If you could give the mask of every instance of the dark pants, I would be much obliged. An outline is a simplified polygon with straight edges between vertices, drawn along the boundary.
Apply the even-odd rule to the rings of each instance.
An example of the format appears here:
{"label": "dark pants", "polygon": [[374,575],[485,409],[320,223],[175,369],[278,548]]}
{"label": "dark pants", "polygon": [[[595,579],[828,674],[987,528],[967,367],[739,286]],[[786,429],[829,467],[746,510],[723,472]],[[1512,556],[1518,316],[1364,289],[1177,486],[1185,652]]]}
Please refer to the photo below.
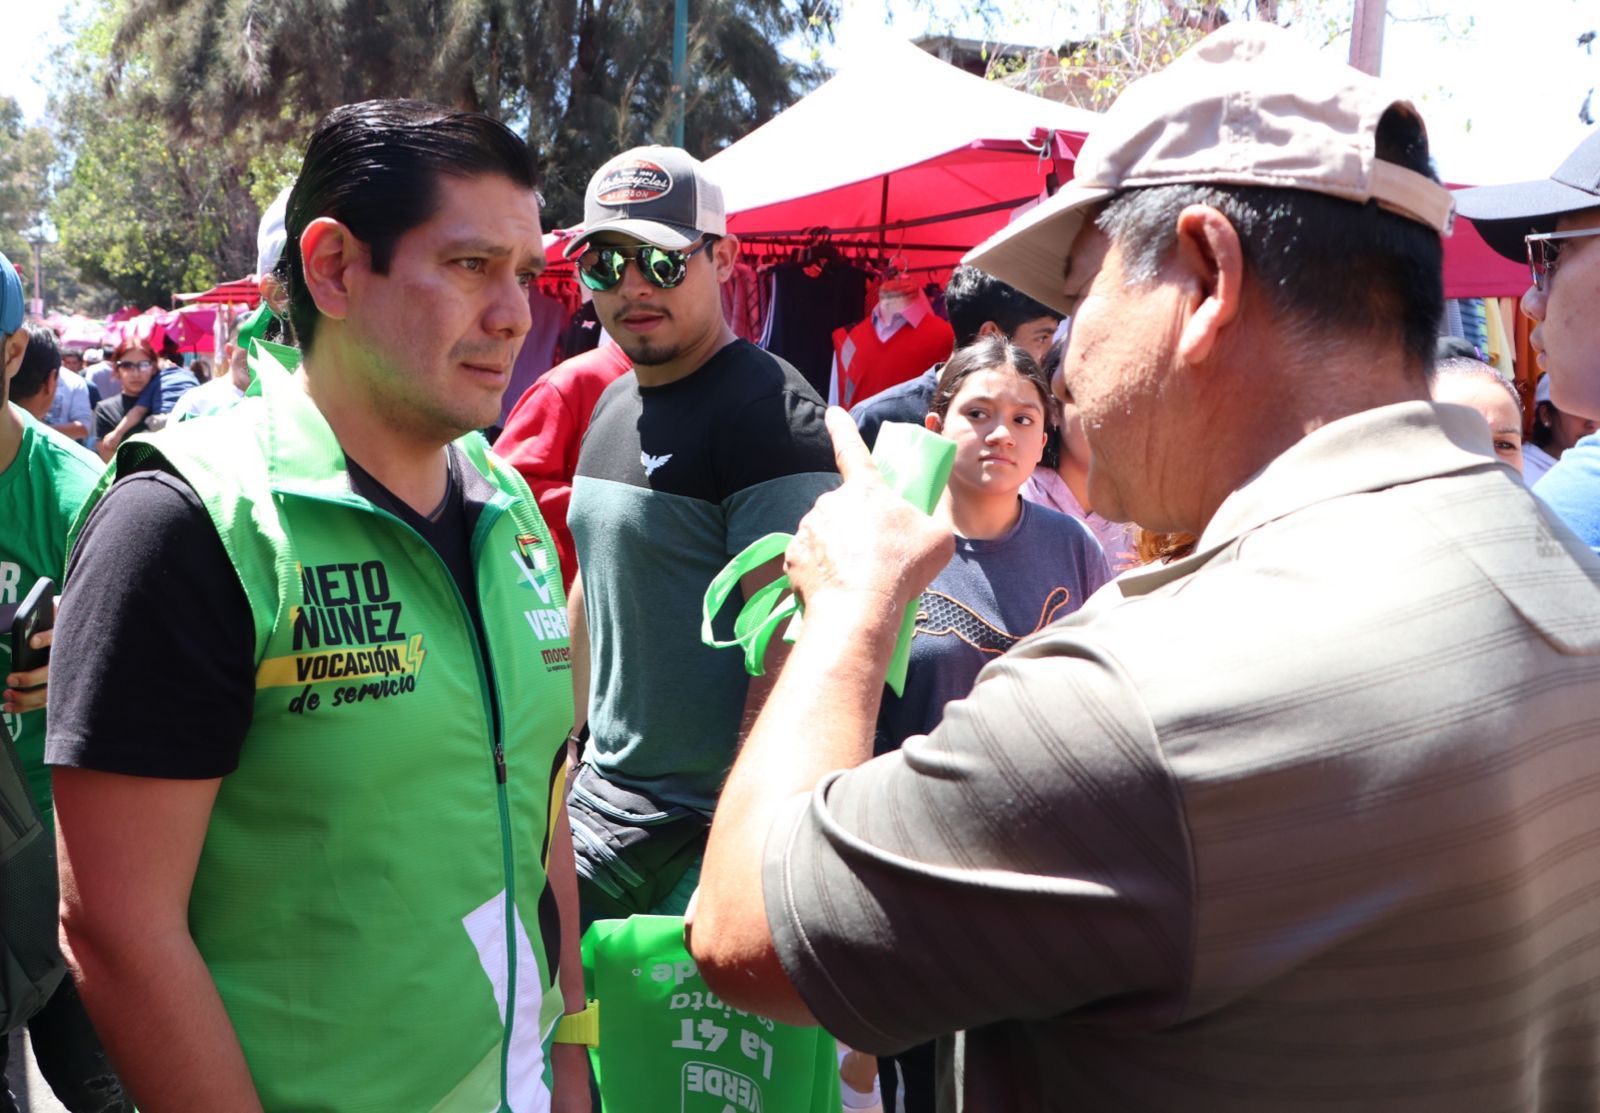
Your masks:
{"label": "dark pants", "polygon": [[[48,1003],[26,1025],[39,1069],[61,1104],[71,1113],[133,1113],[134,1109],[99,1040],[70,976],[63,981]],[[13,1095],[0,1082],[0,1113],[21,1113]],[[0,1037],[0,1078],[3,1078],[10,1041]]]}
{"label": "dark pants", "polygon": [[934,1113],[937,1107],[936,1094],[937,1068],[937,1042],[930,1041],[893,1056],[879,1058],[880,1088],[884,1113]]}

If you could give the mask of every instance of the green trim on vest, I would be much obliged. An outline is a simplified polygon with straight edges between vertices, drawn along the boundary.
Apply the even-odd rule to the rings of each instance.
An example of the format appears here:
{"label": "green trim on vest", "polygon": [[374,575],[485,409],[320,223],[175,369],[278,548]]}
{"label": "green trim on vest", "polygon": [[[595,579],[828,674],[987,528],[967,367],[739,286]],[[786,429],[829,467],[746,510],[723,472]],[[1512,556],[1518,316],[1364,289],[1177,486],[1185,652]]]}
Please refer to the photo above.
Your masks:
{"label": "green trim on vest", "polygon": [[[465,602],[440,558],[410,527],[352,491],[339,442],[275,346],[256,343],[250,357],[260,391],[231,410],[127,441],[117,452],[116,474],[158,465],[183,477],[203,501],[250,602],[257,664],[254,718],[236,772],[222,780],[190,897],[190,927],[234,1024],[266,1109],[505,1111],[533,1109],[547,1069],[540,1048],[564,1010],[555,983],[551,909],[541,907],[564,740],[573,719],[565,599],[549,533],[523,480],[474,433],[456,443],[493,491],[474,529],[472,551],[491,667],[486,668]],[[505,734],[496,738],[491,701],[497,701]]]}

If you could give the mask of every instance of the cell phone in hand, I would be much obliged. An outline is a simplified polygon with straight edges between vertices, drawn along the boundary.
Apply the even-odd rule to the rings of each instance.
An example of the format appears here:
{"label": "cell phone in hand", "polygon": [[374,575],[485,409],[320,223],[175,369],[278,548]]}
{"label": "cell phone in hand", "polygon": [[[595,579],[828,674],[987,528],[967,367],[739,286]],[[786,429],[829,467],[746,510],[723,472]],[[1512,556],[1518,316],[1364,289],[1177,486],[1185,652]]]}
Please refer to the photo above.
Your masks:
{"label": "cell phone in hand", "polygon": [[53,628],[55,587],[54,581],[47,577],[40,577],[16,610],[11,627],[12,672],[23,672],[41,668],[49,662],[49,646],[35,650],[30,644],[32,638],[40,632]]}

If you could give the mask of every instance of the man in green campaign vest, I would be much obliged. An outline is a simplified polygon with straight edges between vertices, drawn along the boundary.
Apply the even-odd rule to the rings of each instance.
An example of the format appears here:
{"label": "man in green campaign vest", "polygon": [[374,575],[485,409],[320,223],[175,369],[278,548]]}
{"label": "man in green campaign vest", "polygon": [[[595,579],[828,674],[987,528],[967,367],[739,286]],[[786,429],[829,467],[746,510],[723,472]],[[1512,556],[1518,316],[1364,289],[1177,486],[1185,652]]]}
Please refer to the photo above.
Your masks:
{"label": "man in green campaign vest", "polygon": [[54,772],[63,879],[63,936],[89,1009],[141,1110],[539,1111],[588,1107],[582,1047],[548,1045],[561,1014],[582,1011],[574,885],[564,809],[564,739],[572,723],[570,660],[560,572],[537,506],[517,473],[492,458],[476,430],[493,422],[530,319],[527,289],[544,266],[535,179],[527,146],[490,118],[413,102],[375,101],[336,109],[316,127],[286,209],[288,311],[305,354],[258,342],[252,367],[261,390],[229,411],[128,442],[78,527],[56,639],[57,658],[74,661],[73,685],[53,689],[47,755]]}

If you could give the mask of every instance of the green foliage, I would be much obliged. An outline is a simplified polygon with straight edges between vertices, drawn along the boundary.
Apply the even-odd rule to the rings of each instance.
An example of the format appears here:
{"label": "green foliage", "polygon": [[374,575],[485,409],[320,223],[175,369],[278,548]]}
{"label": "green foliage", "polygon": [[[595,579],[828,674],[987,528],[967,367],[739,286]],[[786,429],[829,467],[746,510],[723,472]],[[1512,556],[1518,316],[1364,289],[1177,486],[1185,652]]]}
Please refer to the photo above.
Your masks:
{"label": "green foliage", "polygon": [[214,135],[176,134],[148,111],[156,93],[155,66],[142,61],[121,66],[115,81],[107,81],[116,10],[105,5],[77,37],[74,62],[56,90],[50,107],[65,150],[60,181],[48,210],[59,237],[59,258],[82,280],[109,288],[120,303],[168,305],[174,292],[198,289],[254,271],[256,228],[261,210],[293,175],[298,159],[283,142],[263,138],[258,127],[234,121]]}
{"label": "green foliage", "polygon": [[49,171],[56,157],[55,144],[46,128],[24,126],[20,108],[13,98],[0,98],[0,250],[15,262],[31,265],[30,235],[37,235],[48,195]]}
{"label": "green foliage", "polygon": [[[567,224],[580,218],[582,190],[596,166],[625,146],[669,137],[673,99],[671,65],[673,5],[663,0],[224,0],[127,0],[109,48],[113,74],[125,82],[131,74],[148,73],[140,86],[146,105],[173,136],[218,140],[247,125],[267,144],[301,146],[313,120],[336,105],[374,97],[409,96],[487,112],[523,132],[543,164],[549,225]],[[773,116],[820,76],[814,70],[784,60],[776,46],[794,34],[824,34],[835,15],[835,0],[693,0],[689,9],[686,147],[706,156]]]}
{"label": "green foliage", "polygon": [[[1084,29],[1080,40],[1025,54],[1015,51],[994,55],[987,68],[990,77],[1044,96],[1098,111],[1106,109],[1130,82],[1163,68],[1206,34],[1231,21],[1262,21],[1295,27],[1314,42],[1326,43],[1349,31],[1352,8],[1348,0],[1057,0],[1055,7],[1073,12]],[[1020,14],[1021,0],[966,0],[959,10],[992,33]],[[1026,4],[1031,16],[1040,16],[1038,3]],[[1431,13],[1412,18],[1442,20]]]}
{"label": "green foliage", "polygon": [[[673,5],[663,0],[147,0],[85,0],[68,63],[61,67],[51,103],[52,130],[23,128],[15,105],[0,101],[0,249],[29,256],[20,230],[40,225],[43,211],[59,240],[47,246],[46,271],[57,275],[52,302],[68,296],[84,309],[107,310],[115,303],[168,304],[172,295],[254,271],[258,215],[298,170],[299,154],[317,118],[336,105],[377,96],[416,97],[491,113],[527,136],[543,167],[548,227],[577,222],[587,179],[600,163],[628,145],[670,139],[674,95],[670,63]],[[765,121],[821,77],[816,67],[789,64],[776,46],[795,34],[826,35],[836,15],[836,0],[690,0],[686,146],[705,157]]]}

